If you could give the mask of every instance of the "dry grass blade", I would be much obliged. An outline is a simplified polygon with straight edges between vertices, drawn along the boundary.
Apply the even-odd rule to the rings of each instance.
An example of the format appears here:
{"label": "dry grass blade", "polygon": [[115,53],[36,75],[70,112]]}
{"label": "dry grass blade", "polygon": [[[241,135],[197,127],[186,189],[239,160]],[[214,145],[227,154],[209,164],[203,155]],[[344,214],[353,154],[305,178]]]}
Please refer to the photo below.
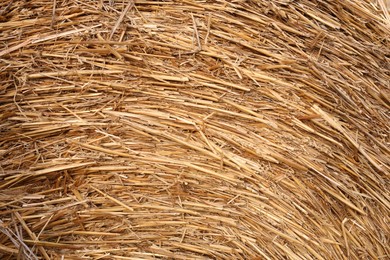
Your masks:
{"label": "dry grass blade", "polygon": [[86,1],[13,0],[0,3],[0,259],[268,259],[390,259],[390,135],[390,38],[388,2],[383,0],[287,1],[197,1],[191,0],[177,1]]}

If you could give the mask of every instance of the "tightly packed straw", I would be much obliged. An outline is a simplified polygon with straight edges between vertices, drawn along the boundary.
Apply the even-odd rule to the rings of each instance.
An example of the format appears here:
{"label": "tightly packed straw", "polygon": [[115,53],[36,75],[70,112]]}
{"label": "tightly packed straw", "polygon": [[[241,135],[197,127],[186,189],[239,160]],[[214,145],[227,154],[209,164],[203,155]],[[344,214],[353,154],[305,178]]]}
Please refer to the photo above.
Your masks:
{"label": "tightly packed straw", "polygon": [[390,259],[390,182],[389,114],[390,102],[390,20],[385,1],[341,0],[262,1],[248,0],[107,1],[11,0],[0,2],[0,259],[49,259],[153,259],[157,258],[198,259],[208,258],[227,259]]}

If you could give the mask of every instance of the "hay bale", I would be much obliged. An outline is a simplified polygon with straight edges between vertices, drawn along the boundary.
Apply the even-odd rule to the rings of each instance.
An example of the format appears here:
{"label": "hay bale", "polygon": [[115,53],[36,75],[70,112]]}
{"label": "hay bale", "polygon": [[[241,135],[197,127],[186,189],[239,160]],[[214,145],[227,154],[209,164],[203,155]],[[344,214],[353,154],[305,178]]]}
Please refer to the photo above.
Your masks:
{"label": "hay bale", "polygon": [[390,79],[390,20],[383,1],[340,0],[336,1],[243,1],[139,1],[28,1],[15,0],[0,2],[0,116],[1,120],[0,151],[0,258],[5,259],[20,257],[27,259],[153,259],[158,258],[279,259],[374,259],[390,257],[389,135]]}

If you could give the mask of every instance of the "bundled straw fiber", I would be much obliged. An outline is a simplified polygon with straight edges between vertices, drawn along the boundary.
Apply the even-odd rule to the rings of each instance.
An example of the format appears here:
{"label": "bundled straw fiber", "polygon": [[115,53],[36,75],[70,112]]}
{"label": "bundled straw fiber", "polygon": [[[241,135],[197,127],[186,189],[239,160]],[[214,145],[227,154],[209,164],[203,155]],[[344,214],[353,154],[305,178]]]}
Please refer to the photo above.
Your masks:
{"label": "bundled straw fiber", "polygon": [[270,1],[240,0],[174,1],[10,0],[0,2],[0,259],[210,259],[390,259],[390,145],[390,18],[385,1],[341,0],[278,0]]}

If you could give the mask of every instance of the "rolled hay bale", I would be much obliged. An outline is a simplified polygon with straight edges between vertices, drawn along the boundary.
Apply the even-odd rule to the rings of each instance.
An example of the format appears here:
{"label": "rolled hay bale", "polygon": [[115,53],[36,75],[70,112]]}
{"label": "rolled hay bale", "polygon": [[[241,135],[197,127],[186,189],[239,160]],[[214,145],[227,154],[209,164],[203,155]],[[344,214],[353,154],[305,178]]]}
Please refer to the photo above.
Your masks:
{"label": "rolled hay bale", "polygon": [[250,1],[183,0],[173,1],[85,1],[13,0],[0,3],[0,247],[1,259],[300,259],[390,259],[389,133],[390,81],[390,21],[385,1],[344,0],[322,1]]}

